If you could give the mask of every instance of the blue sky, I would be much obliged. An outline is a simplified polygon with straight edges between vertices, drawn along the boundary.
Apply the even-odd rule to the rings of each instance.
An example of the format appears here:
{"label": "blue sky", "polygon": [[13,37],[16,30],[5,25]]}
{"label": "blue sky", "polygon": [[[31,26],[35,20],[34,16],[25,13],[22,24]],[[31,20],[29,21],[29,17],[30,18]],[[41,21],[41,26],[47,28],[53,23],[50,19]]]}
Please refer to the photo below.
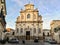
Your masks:
{"label": "blue sky", "polygon": [[33,7],[38,8],[39,12],[39,15],[42,15],[43,19],[43,29],[50,29],[50,22],[53,20],[60,20],[60,0],[6,0],[6,4],[7,12],[6,18],[7,26],[5,27],[10,28],[8,27],[15,29],[15,25],[16,19],[20,14],[21,7],[23,9],[24,9],[24,5],[29,3],[29,2],[34,4],[35,6]]}

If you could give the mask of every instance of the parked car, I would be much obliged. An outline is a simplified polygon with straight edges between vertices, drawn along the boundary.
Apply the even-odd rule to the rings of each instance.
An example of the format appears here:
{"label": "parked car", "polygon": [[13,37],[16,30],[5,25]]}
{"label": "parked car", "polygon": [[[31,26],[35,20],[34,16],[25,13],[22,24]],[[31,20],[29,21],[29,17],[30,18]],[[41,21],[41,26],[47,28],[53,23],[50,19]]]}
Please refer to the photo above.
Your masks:
{"label": "parked car", "polygon": [[39,42],[38,38],[36,38],[35,37],[34,42]]}
{"label": "parked car", "polygon": [[7,43],[6,42],[6,39],[0,39],[0,43],[3,44]]}
{"label": "parked car", "polygon": [[19,43],[19,40],[16,38],[11,38],[13,39],[9,39],[8,42],[9,43]]}
{"label": "parked car", "polygon": [[49,39],[44,39],[44,42],[49,42]]}
{"label": "parked car", "polygon": [[48,42],[51,44],[58,44],[56,43],[58,42],[53,39]]}

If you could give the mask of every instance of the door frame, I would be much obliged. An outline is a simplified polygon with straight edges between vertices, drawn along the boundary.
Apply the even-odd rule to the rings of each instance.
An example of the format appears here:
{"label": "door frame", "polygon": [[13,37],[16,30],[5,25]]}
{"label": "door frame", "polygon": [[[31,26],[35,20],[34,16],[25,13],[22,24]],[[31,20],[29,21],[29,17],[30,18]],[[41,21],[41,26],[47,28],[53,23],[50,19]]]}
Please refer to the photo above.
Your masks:
{"label": "door frame", "polygon": [[30,31],[26,31],[26,40],[30,40]]}

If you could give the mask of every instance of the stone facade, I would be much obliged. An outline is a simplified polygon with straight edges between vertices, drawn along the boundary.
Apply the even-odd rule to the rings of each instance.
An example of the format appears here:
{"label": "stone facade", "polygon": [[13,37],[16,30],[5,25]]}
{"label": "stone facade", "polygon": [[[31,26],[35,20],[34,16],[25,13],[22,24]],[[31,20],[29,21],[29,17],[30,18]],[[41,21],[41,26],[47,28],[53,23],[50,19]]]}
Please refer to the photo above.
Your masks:
{"label": "stone facade", "polygon": [[45,36],[50,36],[51,35],[50,30],[51,29],[43,29],[43,34],[44,32]]}
{"label": "stone facade", "polygon": [[42,38],[42,30],[43,24],[42,17],[43,16],[39,15],[39,13],[38,9],[34,9],[34,5],[32,4],[26,4],[25,7],[24,11],[22,8],[20,12],[20,17],[19,15],[16,21],[16,29],[15,33],[18,38],[19,36],[19,40],[20,38],[24,39],[23,38],[27,40],[34,39],[35,37],[39,37],[39,39]]}
{"label": "stone facade", "polygon": [[60,42],[60,20],[53,20],[50,25],[51,27],[51,34],[53,39],[55,39],[59,44]]}
{"label": "stone facade", "polygon": [[58,27],[60,24],[60,20],[53,20],[50,25],[51,29],[51,33],[54,33],[54,28]]}
{"label": "stone facade", "polygon": [[5,0],[0,0],[0,35],[1,33],[0,37],[2,37],[2,33],[6,28],[6,23],[5,19],[6,13],[6,5]]}
{"label": "stone facade", "polygon": [[8,31],[6,32],[5,33],[5,38],[10,38],[8,39],[13,38],[14,38],[15,32],[15,30],[10,28],[5,29]]}

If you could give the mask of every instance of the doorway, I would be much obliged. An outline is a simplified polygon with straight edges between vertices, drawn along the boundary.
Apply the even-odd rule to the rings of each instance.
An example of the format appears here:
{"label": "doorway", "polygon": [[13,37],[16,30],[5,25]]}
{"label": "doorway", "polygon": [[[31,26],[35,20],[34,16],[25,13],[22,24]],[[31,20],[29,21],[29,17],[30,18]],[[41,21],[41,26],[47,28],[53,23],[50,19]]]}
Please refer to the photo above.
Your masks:
{"label": "doorway", "polygon": [[30,31],[26,31],[26,40],[30,40]]}

